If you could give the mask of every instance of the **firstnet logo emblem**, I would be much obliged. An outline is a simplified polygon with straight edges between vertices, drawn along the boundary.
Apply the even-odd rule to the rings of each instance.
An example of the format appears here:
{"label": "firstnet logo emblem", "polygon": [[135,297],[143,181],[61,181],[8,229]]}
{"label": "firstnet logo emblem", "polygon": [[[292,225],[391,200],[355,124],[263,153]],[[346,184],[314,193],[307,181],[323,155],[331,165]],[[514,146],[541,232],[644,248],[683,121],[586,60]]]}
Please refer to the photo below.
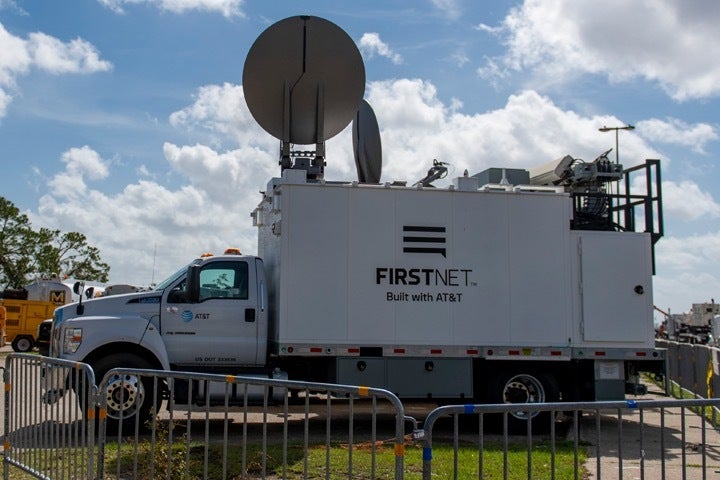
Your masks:
{"label": "firstnet logo emblem", "polygon": [[[402,238],[403,254],[410,254],[402,261],[411,265],[375,268],[375,284],[392,286],[384,292],[386,301],[398,303],[413,303],[427,305],[431,303],[460,303],[468,287],[477,287],[477,282],[473,277],[473,270],[469,268],[448,268],[444,265],[432,265],[438,263],[443,264],[447,262],[440,260],[439,255],[447,260],[447,234],[446,227],[432,226],[404,225],[402,229]],[[415,254],[422,254],[422,258]]]}
{"label": "firstnet logo emblem", "polygon": [[403,228],[403,253],[439,254],[446,258],[446,227],[422,226],[405,225]]}

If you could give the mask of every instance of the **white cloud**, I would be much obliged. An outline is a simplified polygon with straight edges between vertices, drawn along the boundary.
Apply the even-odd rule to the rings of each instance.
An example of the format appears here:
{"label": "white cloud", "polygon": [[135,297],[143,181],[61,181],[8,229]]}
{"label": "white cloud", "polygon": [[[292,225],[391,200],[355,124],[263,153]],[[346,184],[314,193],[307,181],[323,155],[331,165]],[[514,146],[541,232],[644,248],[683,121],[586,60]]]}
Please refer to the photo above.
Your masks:
{"label": "white cloud", "polygon": [[277,142],[265,132],[254,120],[245,102],[242,86],[226,83],[222,85],[209,85],[199,88],[193,104],[170,115],[170,123],[177,128],[184,128],[204,133],[210,136],[212,144],[222,144],[223,139],[230,139],[237,144],[259,145],[267,148],[276,147]]}
{"label": "white cloud", "polygon": [[[257,193],[257,188],[275,173],[276,158],[275,152],[270,152],[247,146],[234,150],[221,153],[203,145],[185,146],[179,147],[173,144],[167,143],[163,147],[164,156],[172,168],[190,180],[193,186],[204,192],[209,200],[220,205],[233,205],[233,209],[240,205],[245,205],[248,213],[254,205],[247,204],[239,199],[246,198],[249,192]],[[258,198],[253,198],[253,202],[257,203]]]}
{"label": "white cloud", "polygon": [[109,174],[107,163],[101,158],[99,154],[87,146],[79,148],[73,148],[67,151],[62,155],[61,160],[65,165],[65,170],[57,174],[49,180],[48,184],[53,195],[59,198],[72,201],[86,194],[88,190],[86,180],[100,180],[106,178]]}
{"label": "white cloud", "polygon": [[453,53],[450,57],[452,61],[455,65],[459,67],[463,67],[465,65],[470,62],[470,60],[468,56],[463,52],[458,51],[458,52]]}
{"label": "white cloud", "polygon": [[502,27],[493,27],[488,25],[484,23],[480,23],[473,27],[476,30],[492,34],[499,34],[503,32],[504,31]]}
{"label": "white cloud", "polygon": [[28,14],[23,8],[19,6],[15,0],[0,0],[0,10],[8,10],[18,14],[19,15],[27,16]]}
{"label": "white cloud", "polygon": [[[169,166],[182,176],[182,182],[169,188],[154,181],[141,180],[128,184],[119,193],[106,193],[93,185],[92,180],[101,177],[102,171],[97,162],[99,155],[90,150],[68,152],[64,155],[65,169],[55,174],[49,182],[49,193],[41,198],[37,216],[32,223],[86,233],[90,242],[100,249],[104,260],[112,266],[111,281],[145,285],[170,273],[183,263],[206,251],[218,252],[231,245],[246,251],[254,249],[255,240],[248,214],[260,200],[254,180],[260,177],[269,178],[268,172],[251,170],[258,164],[242,162],[246,154],[257,156],[257,152],[228,152],[221,154],[206,147],[177,147],[166,143]],[[157,276],[151,270],[152,245],[158,245]]]}
{"label": "white cloud", "polygon": [[123,6],[129,4],[147,4],[155,6],[161,10],[168,11],[173,13],[180,14],[193,10],[198,11],[217,12],[226,17],[244,17],[241,7],[245,1],[241,0],[98,0],[101,4],[115,12],[120,14],[125,13]]}
{"label": "white cloud", "polygon": [[[573,0],[525,0],[522,6],[511,9],[499,27],[478,26],[481,30],[492,31],[497,27],[505,40],[508,49],[503,58],[493,60],[509,71],[532,71],[545,82],[561,82],[571,80],[577,75],[585,73],[605,75],[612,81],[623,81],[638,78],[657,83],[676,101],[720,95],[720,64],[706,60],[720,56],[720,31],[716,27],[720,17],[720,4],[716,2],[688,2],[681,0],[663,0],[629,3],[622,0],[607,0],[600,9],[594,2],[580,2]],[[480,67],[480,75],[490,75],[496,68]]]}
{"label": "white cloud", "polygon": [[7,110],[7,108],[12,100],[12,97],[4,91],[5,90],[0,89],[0,118],[1,118],[6,115],[5,114]]}
{"label": "white cloud", "polygon": [[374,32],[364,33],[359,42],[359,47],[361,51],[367,59],[371,58],[376,54],[382,57],[388,58],[394,64],[400,64],[404,61],[401,56],[393,51],[388,45],[381,40],[379,34]]}
{"label": "white cloud", "polygon": [[99,54],[93,45],[84,40],[78,38],[66,43],[43,33],[37,32],[30,34],[27,47],[34,64],[38,68],[54,74],[71,73],[91,73],[111,70],[112,65],[109,61],[100,60]]}
{"label": "white cloud", "polygon": [[151,177],[153,176],[150,171],[146,165],[143,164],[136,168],[136,174],[141,177]]}
{"label": "white cloud", "polygon": [[443,12],[449,19],[454,20],[458,19],[461,14],[461,10],[457,3],[457,0],[431,0],[434,6]]}
{"label": "white cloud", "polygon": [[62,160],[66,165],[67,172],[79,176],[86,176],[92,180],[97,180],[106,178],[109,174],[108,168],[105,162],[101,159],[100,155],[88,146],[84,146],[80,148],[72,148],[62,155]]}
{"label": "white cloud", "polygon": [[65,43],[58,39],[39,32],[31,33],[26,41],[11,34],[0,23],[0,117],[4,116],[7,108],[12,98],[11,92],[16,89],[17,78],[28,73],[32,67],[54,74],[76,73],[85,74],[111,70],[112,66],[110,62],[100,59],[99,54],[93,45],[82,39],[78,38]]}
{"label": "white cloud", "polygon": [[692,181],[686,180],[681,182],[665,181],[662,182],[662,190],[664,209],[667,216],[672,216],[684,220],[697,220],[701,218],[713,219],[720,218],[720,205],[714,199],[710,193],[702,191],[698,185]]}
{"label": "white cloud", "polygon": [[652,119],[637,122],[636,127],[639,134],[651,141],[663,143],[679,145],[689,147],[694,151],[698,153],[705,153],[704,148],[707,142],[718,140],[718,133],[715,127],[706,123],[698,123],[691,125],[678,119],[670,118],[666,120]]}
{"label": "white cloud", "polygon": [[709,302],[713,297],[717,302],[720,289],[720,278],[718,264],[720,257],[720,231],[701,235],[695,235],[687,237],[666,237],[660,240],[656,247],[656,259],[657,275],[654,282],[655,291],[654,296],[657,305],[663,309],[670,308],[673,313],[686,312],[690,310],[692,303],[698,303]]}
{"label": "white cloud", "polygon": [[[221,86],[211,85],[199,89],[193,104],[170,115],[173,126],[201,133],[212,132],[219,143],[233,143],[236,148],[219,151],[202,144],[179,146],[167,142],[162,147],[164,156],[175,183],[167,186],[147,177],[149,171],[143,164],[136,169],[140,179],[127,185],[118,193],[105,193],[100,185],[92,183],[110,176],[112,167],[120,167],[119,163],[102,160],[99,154],[88,147],[70,149],[60,158],[66,167],[52,176],[48,182],[50,192],[41,198],[37,219],[32,222],[70,231],[84,231],[92,244],[100,248],[104,260],[112,265],[111,281],[143,285],[171,273],[183,263],[206,251],[219,252],[229,246],[238,246],[244,251],[254,252],[256,241],[249,214],[260,200],[259,190],[264,189],[267,180],[277,173],[277,141],[255,125],[244,101],[241,87],[226,84]],[[156,272],[149,271],[153,261],[151,245],[157,245]],[[137,267],[146,264],[147,269]]]}
{"label": "white cloud", "polygon": [[[597,133],[597,126],[616,123],[620,120],[608,116],[584,117],[572,111],[564,111],[549,99],[533,91],[527,91],[511,96],[502,109],[471,115],[459,113],[454,107],[445,105],[438,99],[434,84],[421,80],[402,79],[394,81],[373,82],[369,85],[366,97],[375,110],[381,128],[384,156],[384,179],[397,179],[420,178],[430,166],[433,158],[451,163],[457,175],[467,168],[473,174],[489,167],[508,166],[521,168],[541,164],[568,154],[588,160],[592,160],[614,142],[614,138]],[[656,158],[660,155],[636,135],[630,133],[623,138],[623,163],[628,166],[640,163],[646,158]]]}
{"label": "white cloud", "polygon": [[27,42],[11,34],[0,23],[0,86],[5,87],[14,85],[16,76],[27,73],[32,63],[32,59],[27,47]]}

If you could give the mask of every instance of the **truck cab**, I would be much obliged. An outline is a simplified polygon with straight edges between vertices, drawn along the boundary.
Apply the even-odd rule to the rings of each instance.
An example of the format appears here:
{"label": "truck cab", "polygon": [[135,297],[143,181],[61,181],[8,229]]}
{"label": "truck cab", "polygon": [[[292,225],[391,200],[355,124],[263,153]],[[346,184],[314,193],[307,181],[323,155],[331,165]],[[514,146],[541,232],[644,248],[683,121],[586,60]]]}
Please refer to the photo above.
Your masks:
{"label": "truck cab", "polygon": [[162,294],[159,326],[170,364],[174,368],[193,369],[199,366],[205,371],[229,366],[244,367],[264,366],[266,357],[267,320],[263,264],[259,258],[233,255],[219,257],[206,257],[188,267],[187,272],[166,288]]}
{"label": "truck cab", "polygon": [[266,360],[266,338],[267,332],[266,297],[263,266],[260,258],[233,253],[219,256],[205,256],[197,259],[159,284],[155,290],[90,299],[58,309],[53,320],[53,339],[51,350],[53,356],[92,364],[101,351],[105,352],[116,344],[133,344],[131,349],[155,365],[167,369],[201,369],[205,371],[226,367],[263,366]]}
{"label": "truck cab", "polygon": [[[57,309],[53,319],[50,350],[51,356],[90,364],[99,383],[112,368],[179,370],[235,374],[240,373],[276,377],[280,373],[265,368],[267,352],[267,296],[263,263],[257,256],[242,256],[238,250],[230,249],[224,255],[199,257],[159,284],[154,290],[89,299]],[[155,391],[151,380],[138,376],[133,379],[108,379],[106,395],[108,399],[107,412],[111,427],[122,421],[128,429],[134,424],[136,412],[142,426],[158,408],[166,387],[160,386],[161,391]],[[212,403],[216,394],[175,382],[176,403],[187,403],[189,390],[194,392],[189,401],[194,404]],[[52,391],[45,396],[50,403],[64,396],[64,391]],[[79,388],[68,383],[68,388]]]}

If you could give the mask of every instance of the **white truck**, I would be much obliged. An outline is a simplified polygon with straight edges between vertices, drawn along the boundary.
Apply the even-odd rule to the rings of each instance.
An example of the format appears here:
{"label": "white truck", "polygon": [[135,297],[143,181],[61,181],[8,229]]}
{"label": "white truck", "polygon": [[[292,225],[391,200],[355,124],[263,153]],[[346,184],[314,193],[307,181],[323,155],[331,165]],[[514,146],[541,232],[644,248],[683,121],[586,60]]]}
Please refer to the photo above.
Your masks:
{"label": "white truck", "polygon": [[[479,184],[476,177],[460,177],[449,189],[305,181],[303,171],[286,170],[282,178],[272,179],[253,217],[258,229],[258,256],[235,253],[196,259],[150,291],[98,298],[59,308],[55,313],[50,354],[91,364],[99,377],[116,366],[173,370],[247,374],[387,388],[401,397],[468,402],[533,402],[622,398],[640,370],[664,372],[662,351],[655,349],[652,310],[652,233],[575,229],[574,196],[557,188]],[[195,387],[193,402],[214,402]]]}
{"label": "white truck", "polygon": [[[525,170],[493,168],[472,176],[457,177],[448,188],[434,188],[431,182],[447,173],[442,162],[436,162],[426,178],[408,187],[404,182],[379,182],[379,165],[373,159],[358,167],[360,181],[329,182],[323,176],[323,142],[328,137],[319,114],[316,152],[291,152],[293,126],[286,112],[282,124],[281,176],[270,180],[252,217],[258,229],[258,255],[241,255],[239,252],[201,257],[178,270],[153,290],[87,300],[55,310],[50,356],[90,363],[99,379],[113,366],[273,377],[387,388],[401,397],[445,402],[546,402],[623,398],[629,384],[633,392],[639,370],[664,373],[664,352],[654,348],[653,301],[652,302],[653,244],[663,235],[658,161],[652,160],[627,171],[604,155],[590,163],[567,156],[532,173]],[[144,399],[150,386],[140,381],[110,382],[108,417],[132,420],[151,415],[152,402]],[[344,36],[316,17],[294,17],[267,29],[276,31],[290,25],[292,33],[309,36],[317,28],[331,37],[308,51],[340,46]],[[207,392],[175,381],[175,405],[224,402],[225,392]],[[275,50],[286,55],[285,44],[256,42],[249,55],[248,65],[284,68],[292,62],[272,60]],[[310,113],[316,112],[336,94],[330,81],[310,89]],[[252,112],[255,91],[273,83],[244,76],[245,94]],[[356,153],[379,149],[379,138],[357,138]],[[339,60],[334,50],[320,69],[325,72]],[[292,100],[291,82],[282,81],[279,90]],[[326,105],[324,118],[344,115]],[[243,402],[242,392],[234,392],[232,402]],[[275,126],[271,116],[252,113]],[[304,68],[316,65],[312,61],[295,62]],[[644,185],[639,195],[632,192],[632,185]],[[644,174],[640,182],[631,181],[631,176]],[[262,51],[249,60],[258,43]],[[256,109],[272,102],[255,102]]]}
{"label": "white truck", "polygon": [[672,340],[697,344],[705,344],[716,345],[720,336],[720,324],[718,324],[718,317],[720,314],[720,304],[715,303],[713,298],[710,303],[693,303],[691,310],[687,313],[666,315],[667,328],[667,336]]}

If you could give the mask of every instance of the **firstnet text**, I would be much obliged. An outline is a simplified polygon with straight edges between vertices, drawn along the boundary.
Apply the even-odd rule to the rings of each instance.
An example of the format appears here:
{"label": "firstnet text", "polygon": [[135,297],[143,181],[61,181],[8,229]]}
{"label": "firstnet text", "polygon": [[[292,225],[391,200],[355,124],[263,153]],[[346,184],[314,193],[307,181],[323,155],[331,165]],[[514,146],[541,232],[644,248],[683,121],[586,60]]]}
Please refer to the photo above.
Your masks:
{"label": "firstnet text", "polygon": [[414,268],[408,269],[404,268],[378,267],[376,270],[376,284],[403,285],[444,286],[470,286],[470,279],[471,269],[445,269],[423,268]]}

